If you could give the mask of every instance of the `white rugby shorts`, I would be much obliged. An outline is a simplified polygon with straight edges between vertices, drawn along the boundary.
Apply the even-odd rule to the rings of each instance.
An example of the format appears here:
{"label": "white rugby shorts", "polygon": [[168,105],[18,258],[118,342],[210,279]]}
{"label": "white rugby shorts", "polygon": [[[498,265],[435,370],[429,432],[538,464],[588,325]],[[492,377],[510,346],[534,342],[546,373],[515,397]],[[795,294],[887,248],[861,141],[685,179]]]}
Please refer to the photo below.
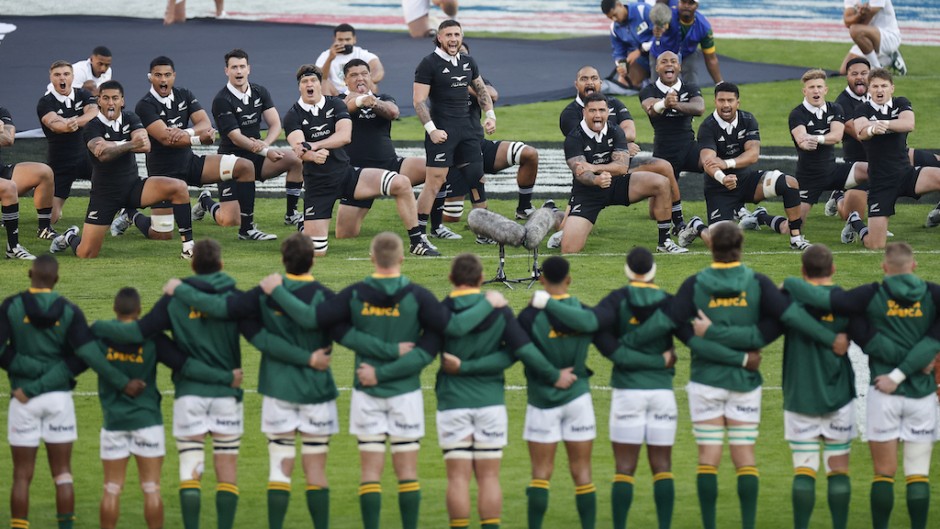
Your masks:
{"label": "white rugby shorts", "polygon": [[265,433],[284,433],[298,431],[307,434],[322,436],[339,433],[338,413],[335,399],[326,402],[314,404],[299,404],[286,401],[264,395],[262,403],[262,420],[261,431]]}
{"label": "white rugby shorts", "polygon": [[41,440],[51,444],[71,443],[77,440],[77,425],[74,404],[71,392],[63,391],[54,391],[35,396],[24,404],[14,398],[10,400],[8,415],[8,440],[11,446],[38,447]]}
{"label": "white rugby shorts", "polygon": [[917,399],[882,393],[871,386],[867,392],[866,431],[869,441],[881,442],[899,439],[908,442],[930,443],[934,441],[937,428],[937,396],[933,394]]}
{"label": "white rugby shorts", "polygon": [[423,396],[420,389],[407,393],[386,398],[373,397],[364,392],[353,389],[350,405],[350,416],[349,433],[355,435],[375,435],[386,434],[407,439],[420,439],[425,434]]}
{"label": "white rugby shorts", "polygon": [[508,425],[507,411],[505,405],[497,405],[478,408],[465,408],[437,411],[436,418],[439,445],[444,448],[454,443],[470,437],[474,444],[484,444],[491,447],[502,447],[507,445],[508,441],[507,433]]}
{"label": "white rugby shorts", "polygon": [[695,423],[722,417],[747,423],[760,423],[762,387],[760,387],[748,392],[737,392],[693,382],[689,382],[686,387],[688,395],[691,419]]}
{"label": "white rugby shorts", "polygon": [[243,411],[243,403],[238,401],[233,397],[205,397],[188,395],[177,398],[174,402],[173,412],[173,434],[176,438],[203,435],[209,432],[226,435],[240,435],[244,432]]}
{"label": "white rugby shorts", "polygon": [[588,441],[596,438],[596,424],[592,400],[590,393],[586,393],[561,406],[544,409],[527,405],[523,438],[527,441],[543,443],[556,443],[560,441]]}
{"label": "white rugby shorts", "polygon": [[666,389],[647,390],[629,389],[614,389],[612,393],[609,423],[610,439],[614,443],[639,445],[645,443],[654,446],[673,446],[675,439],[678,421],[678,414],[674,391]]}
{"label": "white rugby shorts", "polygon": [[133,430],[117,431],[110,431],[102,428],[100,432],[100,459],[105,460],[116,460],[128,458],[132,455],[147,458],[156,458],[165,456],[165,437],[163,424]]}
{"label": "white rugby shorts", "polygon": [[785,440],[790,441],[800,441],[813,440],[820,437],[831,440],[843,442],[851,441],[856,436],[855,403],[854,399],[840,409],[823,415],[806,415],[784,410]]}

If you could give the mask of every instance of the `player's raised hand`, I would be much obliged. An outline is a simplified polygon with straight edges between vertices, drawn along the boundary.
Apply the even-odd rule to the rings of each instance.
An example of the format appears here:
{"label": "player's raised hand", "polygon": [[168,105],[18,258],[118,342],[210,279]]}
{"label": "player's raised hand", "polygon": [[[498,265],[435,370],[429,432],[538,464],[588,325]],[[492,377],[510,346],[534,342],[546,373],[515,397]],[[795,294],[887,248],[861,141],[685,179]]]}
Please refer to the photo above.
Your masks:
{"label": "player's raised hand", "polygon": [[491,291],[486,291],[485,296],[486,300],[496,309],[501,308],[507,306],[508,302],[503,294],[499,292],[490,290]]}
{"label": "player's raised hand", "polygon": [[164,294],[169,296],[173,296],[175,289],[183,282],[178,278],[171,278],[164,285],[162,290]]}
{"label": "player's raised hand", "polygon": [[266,294],[270,294],[279,286],[283,285],[283,279],[281,275],[277,273],[274,273],[267,276],[260,281],[259,285]]}

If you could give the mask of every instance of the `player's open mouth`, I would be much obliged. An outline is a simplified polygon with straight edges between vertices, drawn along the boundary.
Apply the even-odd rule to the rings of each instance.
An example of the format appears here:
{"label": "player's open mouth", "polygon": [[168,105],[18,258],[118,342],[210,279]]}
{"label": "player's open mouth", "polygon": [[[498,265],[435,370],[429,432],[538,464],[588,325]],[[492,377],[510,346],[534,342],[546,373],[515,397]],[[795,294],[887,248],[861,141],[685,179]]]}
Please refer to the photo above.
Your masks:
{"label": "player's open mouth", "polygon": [[586,86],[584,89],[584,91],[586,95],[590,95],[596,92],[595,88],[592,86]]}
{"label": "player's open mouth", "polygon": [[161,93],[167,92],[168,90],[168,85],[164,83],[165,84],[160,84],[159,89]]}
{"label": "player's open mouth", "polygon": [[66,83],[62,82],[60,82],[59,85],[59,90],[65,90],[66,86],[67,86]]}
{"label": "player's open mouth", "polygon": [[312,88],[307,88],[306,91],[307,96],[311,97],[315,94],[315,90]]}

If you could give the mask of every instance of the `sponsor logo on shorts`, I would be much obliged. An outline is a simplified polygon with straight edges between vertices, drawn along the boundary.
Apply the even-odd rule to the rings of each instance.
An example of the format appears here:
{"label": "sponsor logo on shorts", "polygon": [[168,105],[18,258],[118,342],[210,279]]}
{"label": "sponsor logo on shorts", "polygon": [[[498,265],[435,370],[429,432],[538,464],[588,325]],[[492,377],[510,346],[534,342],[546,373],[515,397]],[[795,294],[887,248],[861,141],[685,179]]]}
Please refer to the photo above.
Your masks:
{"label": "sponsor logo on shorts", "polygon": [[218,426],[229,426],[236,427],[241,426],[242,422],[240,419],[225,419],[217,418],[214,423]]}
{"label": "sponsor logo on shorts", "polygon": [[828,428],[834,431],[845,432],[850,432],[854,428],[850,425],[844,425],[832,423],[828,424]]}
{"label": "sponsor logo on shorts", "polygon": [[25,428],[13,426],[11,427],[13,434],[27,434],[38,430],[38,426],[29,427]]}
{"label": "sponsor logo on shorts", "polygon": [[69,432],[73,432],[77,429],[75,425],[61,425],[49,424],[48,427],[49,431],[54,432],[60,433]]}
{"label": "sponsor logo on shorts", "polygon": [[756,406],[748,406],[736,405],[735,408],[738,411],[742,413],[760,413],[760,408]]}
{"label": "sponsor logo on shorts", "polygon": [[264,420],[265,424],[269,425],[274,426],[286,423],[288,419],[278,419],[276,420]]}
{"label": "sponsor logo on shorts", "polygon": [[378,425],[378,421],[373,421],[369,422],[358,422],[356,423],[357,427],[365,429],[374,427]]}
{"label": "sponsor logo on shorts", "polygon": [[395,420],[394,425],[401,430],[418,430],[422,427],[420,423],[403,423]]}
{"label": "sponsor logo on shorts", "polygon": [[572,432],[590,432],[595,430],[595,426],[593,425],[577,426],[573,425],[568,429]]}
{"label": "sponsor logo on shorts", "polygon": [[627,413],[625,414],[615,414],[615,419],[618,420],[624,420],[636,418],[640,415],[637,413]]}
{"label": "sponsor logo on shorts", "polygon": [[816,425],[813,425],[809,426],[800,428],[796,428],[794,429],[794,433],[801,434],[801,433],[805,433],[817,430],[817,429]]}
{"label": "sponsor logo on shorts", "polygon": [[489,431],[485,429],[481,429],[480,433],[484,436],[491,438],[502,438],[506,436],[506,433],[503,431]]}
{"label": "sponsor logo on shorts", "polygon": [[931,428],[932,429],[918,429],[912,428],[908,430],[910,434],[920,436],[933,436],[935,429]]}
{"label": "sponsor logo on shorts", "polygon": [[141,448],[156,449],[160,448],[160,443],[150,442],[144,440],[134,439],[134,445]]}
{"label": "sponsor logo on shorts", "polygon": [[325,428],[333,425],[334,421],[332,420],[320,421],[309,419],[308,422],[309,425],[319,428]]}
{"label": "sponsor logo on shorts", "polygon": [[677,421],[677,415],[671,414],[654,414],[654,419],[658,421],[664,421],[673,422]]}

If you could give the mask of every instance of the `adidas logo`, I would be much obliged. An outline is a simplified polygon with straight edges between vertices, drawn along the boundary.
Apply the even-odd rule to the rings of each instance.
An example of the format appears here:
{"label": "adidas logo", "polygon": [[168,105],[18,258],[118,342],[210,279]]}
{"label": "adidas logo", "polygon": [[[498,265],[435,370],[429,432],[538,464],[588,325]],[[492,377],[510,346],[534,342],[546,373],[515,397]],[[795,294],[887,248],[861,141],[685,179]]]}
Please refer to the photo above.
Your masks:
{"label": "adidas logo", "polygon": [[447,74],[445,73],[450,73],[450,70],[449,69],[445,67],[442,71],[442,73]]}
{"label": "adidas logo", "polygon": [[308,125],[309,123],[305,118],[302,122],[303,125]]}
{"label": "adidas logo", "polygon": [[814,125],[814,121],[810,120],[807,124],[807,126],[811,126]]}
{"label": "adidas logo", "polygon": [[236,112],[242,112],[242,108],[240,107],[236,107]]}

